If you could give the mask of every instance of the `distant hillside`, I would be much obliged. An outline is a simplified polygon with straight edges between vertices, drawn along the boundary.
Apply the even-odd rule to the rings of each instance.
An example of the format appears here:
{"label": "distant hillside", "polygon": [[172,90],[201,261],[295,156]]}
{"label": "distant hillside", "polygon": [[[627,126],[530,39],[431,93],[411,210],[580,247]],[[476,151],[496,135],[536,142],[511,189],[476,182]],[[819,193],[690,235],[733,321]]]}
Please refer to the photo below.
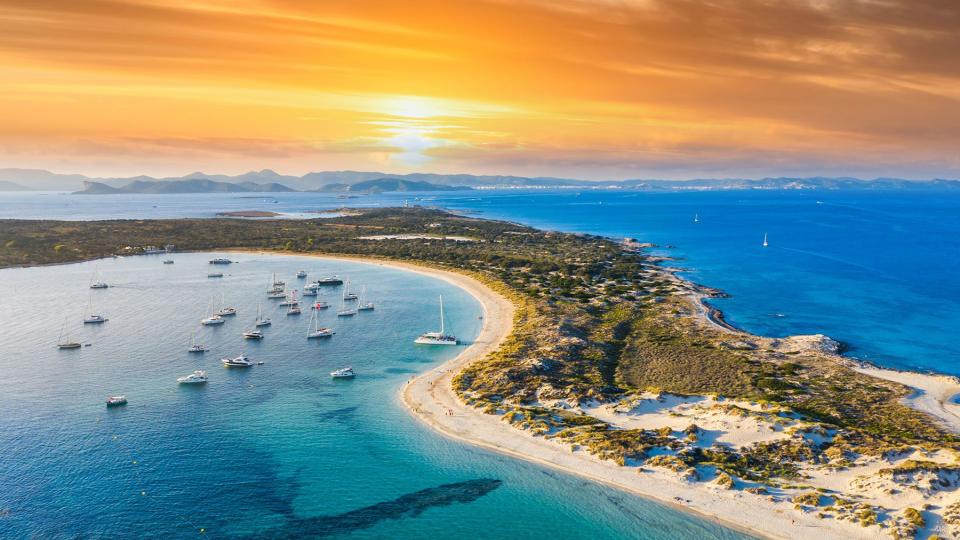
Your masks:
{"label": "distant hillside", "polygon": [[432,191],[448,191],[471,190],[472,188],[468,186],[452,186],[436,184],[422,181],[414,181],[395,178],[382,178],[378,179],[362,181],[351,184],[338,183],[336,184],[330,184],[320,189],[323,191],[342,191],[375,193],[384,192],[409,192]]}
{"label": "distant hillside", "polygon": [[232,183],[201,179],[192,179],[190,180],[159,181],[137,180],[121,187],[114,187],[102,182],[85,181],[83,190],[75,193],[90,195],[134,193],[149,194],[207,193],[267,192],[287,192],[295,191],[279,183],[261,184],[249,182]]}
{"label": "distant hillside", "polygon": [[0,180],[0,192],[7,191],[29,191],[29,189],[21,185],[17,184],[13,182]]}

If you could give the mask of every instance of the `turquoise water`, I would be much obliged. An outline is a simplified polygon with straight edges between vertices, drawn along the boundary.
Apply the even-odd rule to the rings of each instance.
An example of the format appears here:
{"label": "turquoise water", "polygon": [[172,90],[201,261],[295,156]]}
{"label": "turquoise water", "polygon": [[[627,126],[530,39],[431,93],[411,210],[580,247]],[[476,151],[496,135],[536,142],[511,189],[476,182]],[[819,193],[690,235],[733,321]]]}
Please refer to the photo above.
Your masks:
{"label": "turquoise water", "polygon": [[[173,266],[152,255],[50,267],[0,270],[0,384],[0,538],[293,538],[302,536],[356,538],[742,538],[724,528],[591,482],[447,440],[420,424],[402,408],[397,395],[407,378],[455,355],[457,350],[415,347],[412,338],[436,327],[438,294],[444,294],[448,328],[468,342],[478,334],[480,307],[468,294],[439,280],[378,266],[256,254],[226,255],[241,262],[225,267],[223,279],[207,279],[211,254],[175,254]],[[331,340],[306,341],[309,311],[295,320],[264,297],[272,271],[292,286],[301,267],[315,276],[333,271],[351,278],[356,289],[365,285],[377,311],[339,320],[331,308],[321,320],[338,332]],[[239,335],[253,320],[259,302],[274,322],[263,342],[245,342]],[[240,313],[221,327],[203,328],[197,323],[221,297]],[[244,351],[265,364],[244,370],[224,370],[218,359]],[[200,368],[208,370],[211,381],[203,387],[178,387],[175,378]],[[65,318],[73,337],[92,346],[60,352],[55,345]],[[80,324],[89,298],[110,321],[97,328]],[[352,364],[359,375],[352,381],[332,381],[329,370]],[[193,332],[213,350],[200,357],[186,353]],[[128,395],[126,407],[106,410],[103,399],[114,392]],[[92,292],[87,288],[96,268],[113,287]],[[330,289],[324,299],[336,305],[340,290]]]}
{"label": "turquoise water", "polygon": [[[399,206],[405,201],[472,212],[483,217],[507,219],[544,228],[621,237],[629,236],[676,248],[660,250],[677,258],[693,280],[725,290],[732,298],[713,300],[733,324],[763,335],[782,336],[800,333],[824,333],[851,346],[850,354],[887,366],[937,371],[960,375],[960,342],[955,337],[960,326],[960,191],[758,191],[678,192],[478,190],[427,194],[386,194],[347,199],[320,193],[291,193],[248,195],[165,195],[72,196],[64,194],[0,193],[0,217],[70,219],[210,217],[219,211],[259,209],[303,215],[312,210],[351,206]],[[760,248],[764,232],[769,233],[770,248]]]}

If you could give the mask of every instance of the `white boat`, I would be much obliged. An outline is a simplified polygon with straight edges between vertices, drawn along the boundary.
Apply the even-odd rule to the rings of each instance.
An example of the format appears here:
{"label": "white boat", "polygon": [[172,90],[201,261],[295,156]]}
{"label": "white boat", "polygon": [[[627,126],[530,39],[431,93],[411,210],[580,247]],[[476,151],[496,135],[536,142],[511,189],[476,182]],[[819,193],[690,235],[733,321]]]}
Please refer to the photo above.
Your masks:
{"label": "white boat", "polygon": [[375,309],[375,304],[366,300],[365,285],[361,290],[360,298],[356,309],[359,311],[371,311]]}
{"label": "white boat", "polygon": [[762,247],[768,247],[768,239],[766,231],[764,234],[764,238],[762,243]]}
{"label": "white boat", "polygon": [[314,297],[318,296],[317,290],[315,289],[304,289],[302,296],[307,297],[305,296],[310,296]]}
{"label": "white boat", "polygon": [[236,316],[237,312],[236,308],[230,307],[222,307],[216,314],[222,317],[225,316]]}
{"label": "white boat", "polygon": [[307,272],[304,270],[300,270],[296,273],[296,277],[300,279],[303,279],[307,277]]}
{"label": "white boat", "polygon": [[94,275],[91,280],[90,285],[89,284],[90,289],[104,289],[109,288],[109,285],[101,279],[99,269],[97,269]]}
{"label": "white boat", "polygon": [[127,404],[127,399],[125,395],[113,395],[107,397],[106,402],[107,407],[111,407],[125,405]]}
{"label": "white boat", "polygon": [[316,283],[312,283],[304,285],[303,290],[306,291],[316,291],[318,290],[320,286],[319,284],[315,282]]}
{"label": "white boat", "polygon": [[163,261],[163,264],[167,265],[174,264],[174,260],[170,259],[168,259]]}
{"label": "white boat", "polygon": [[262,309],[260,304],[258,304],[258,308],[257,317],[255,321],[255,327],[258,328],[263,327],[270,326],[272,323],[271,319],[262,317]]}
{"label": "white boat", "polygon": [[239,356],[234,358],[222,358],[221,360],[222,364],[226,367],[250,367],[254,365],[254,362],[249,359],[244,353]]}
{"label": "white boat", "polygon": [[225,323],[225,319],[224,319],[219,315],[212,315],[212,316],[205,318],[201,320],[201,325],[208,326],[212,326],[219,325]]}
{"label": "white boat", "polygon": [[280,291],[273,291],[268,293],[267,298],[270,299],[282,299],[287,297],[286,293],[282,290],[278,290]]}
{"label": "white boat", "polygon": [[440,297],[440,331],[436,332],[428,332],[420,335],[414,342],[418,344],[433,345],[457,345],[458,341],[456,337],[445,333],[445,328],[442,295]]}
{"label": "white boat", "polygon": [[188,375],[176,378],[179,384],[201,384],[206,383],[208,379],[207,376],[206,371],[202,370],[195,370],[194,372]]}
{"label": "white boat", "polygon": [[696,213],[693,221],[695,222],[693,223],[699,223],[700,219],[699,221],[698,213],[697,215]]}
{"label": "white boat", "polygon": [[355,378],[355,373],[352,367],[346,367],[344,368],[338,369],[330,373],[330,376],[334,378]]}
{"label": "white boat", "polygon": [[224,273],[220,272],[214,272],[212,273],[208,273],[207,276],[209,278],[222,278]]}
{"label": "white boat", "polygon": [[279,303],[280,306],[294,306],[298,305],[297,295],[296,290],[293,290],[286,298],[283,302]]}
{"label": "white boat", "polygon": [[311,315],[311,319],[308,328],[307,339],[327,338],[333,336],[335,332],[334,332],[329,328],[319,326],[319,318],[318,314],[315,310]]}
{"label": "white boat", "polygon": [[264,338],[264,334],[260,330],[256,329],[249,331],[243,332],[242,335],[244,339],[253,340],[260,340]]}
{"label": "white boat", "polygon": [[346,304],[346,288],[344,288],[344,292],[341,303],[341,307],[337,314],[338,317],[349,317],[353,316],[357,314],[357,310],[353,308],[348,308]]}
{"label": "white boat", "polygon": [[83,324],[100,324],[106,322],[108,319],[101,314],[97,314],[93,312],[92,298],[92,294],[88,300],[87,313],[83,320]]}
{"label": "white boat", "polygon": [[61,330],[57,345],[59,349],[74,349],[81,348],[83,344],[71,340],[67,328],[67,321],[66,316]]}
{"label": "white boat", "polygon": [[349,291],[350,283],[348,279],[344,288],[343,299],[346,301],[354,301],[358,300],[358,295],[354,293]]}
{"label": "white boat", "polygon": [[204,346],[201,344],[192,344],[188,350],[189,353],[205,353],[208,349]]}
{"label": "white boat", "polygon": [[301,313],[301,308],[297,305],[293,305],[291,306],[290,306],[286,313],[288,316],[295,315],[300,315]]}
{"label": "white boat", "polygon": [[314,310],[320,310],[327,309],[330,307],[328,303],[323,301],[319,301],[312,304],[311,305],[311,309]]}

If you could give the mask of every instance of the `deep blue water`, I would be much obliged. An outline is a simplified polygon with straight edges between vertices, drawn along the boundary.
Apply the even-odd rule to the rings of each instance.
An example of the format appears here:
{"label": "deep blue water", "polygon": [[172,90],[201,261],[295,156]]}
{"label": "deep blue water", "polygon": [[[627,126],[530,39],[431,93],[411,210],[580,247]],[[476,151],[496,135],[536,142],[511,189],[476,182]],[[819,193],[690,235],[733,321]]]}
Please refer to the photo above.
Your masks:
{"label": "deep blue water", "polygon": [[[960,192],[748,191],[654,193],[609,191],[503,191],[431,193],[418,202],[409,194],[386,194],[341,200],[332,195],[296,193],[252,195],[151,195],[73,196],[64,194],[0,193],[0,217],[73,219],[211,217],[218,211],[259,209],[296,214],[344,206],[390,206],[411,202],[474,212],[483,217],[507,219],[545,228],[622,237],[629,236],[675,248],[662,251],[679,258],[689,277],[703,284],[723,289],[733,297],[714,301],[732,323],[752,332],[774,336],[820,332],[851,345],[851,354],[887,366],[960,374],[960,345],[955,338],[960,320]],[[764,232],[769,234],[770,248],[760,248]]]}
{"label": "deep blue water", "polygon": [[[300,538],[550,538],[731,539],[743,536],[701,520],[578,478],[460,444],[437,435],[409,415],[398,401],[398,391],[409,377],[458,353],[452,348],[430,349],[411,344],[418,332],[436,329],[437,295],[444,294],[448,328],[468,343],[479,331],[480,305],[463,291],[432,278],[376,266],[257,254],[227,255],[241,262],[222,269],[224,279],[207,279],[209,254],[174,254],[174,265],[163,265],[159,256],[131,257],[60,266],[0,270],[0,508],[0,538]],[[309,312],[293,319],[264,296],[272,272],[292,285],[300,267],[315,275],[333,271],[349,277],[377,303],[376,311],[338,320],[332,309],[322,314],[322,322],[338,331],[330,341],[306,341]],[[262,342],[245,342],[239,334],[251,324],[260,302],[274,322]],[[197,323],[220,298],[240,312],[221,327],[203,328]],[[266,364],[243,370],[223,369],[218,359],[244,351]],[[174,379],[202,367],[211,377],[204,387],[179,387]],[[64,322],[73,338],[92,345],[78,350],[59,351],[55,345]],[[89,301],[110,320],[101,326],[84,326],[80,322]],[[359,372],[355,381],[333,381],[327,373],[349,363]],[[186,353],[193,332],[213,350],[201,356]],[[128,395],[129,405],[107,410],[103,399],[114,392]],[[87,286],[97,269],[112,288],[92,291]],[[335,304],[340,290],[330,290],[326,299]]]}

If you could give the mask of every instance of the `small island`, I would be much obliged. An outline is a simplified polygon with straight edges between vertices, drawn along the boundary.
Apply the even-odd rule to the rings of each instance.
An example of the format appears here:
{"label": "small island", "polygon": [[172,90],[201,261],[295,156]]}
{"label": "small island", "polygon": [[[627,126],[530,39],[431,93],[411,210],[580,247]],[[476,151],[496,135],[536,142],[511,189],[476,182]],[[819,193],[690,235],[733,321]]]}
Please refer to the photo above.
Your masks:
{"label": "small island", "polygon": [[0,267],[73,262],[122,253],[123,245],[175,245],[182,250],[263,250],[374,260],[443,277],[463,287],[484,304],[483,333],[459,357],[412,380],[403,390],[404,403],[429,425],[450,436],[587,477],[699,513],[764,537],[925,538],[935,532],[944,538],[960,536],[960,408],[950,400],[960,389],[953,377],[883,370],[840,356],[840,344],[823,335],[770,338],[752,335],[718,322],[703,300],[720,293],[679,278],[636,242],[620,242],[593,235],[560,233],[422,208],[386,208],[315,220],[194,219],[81,222],[0,220]]}

